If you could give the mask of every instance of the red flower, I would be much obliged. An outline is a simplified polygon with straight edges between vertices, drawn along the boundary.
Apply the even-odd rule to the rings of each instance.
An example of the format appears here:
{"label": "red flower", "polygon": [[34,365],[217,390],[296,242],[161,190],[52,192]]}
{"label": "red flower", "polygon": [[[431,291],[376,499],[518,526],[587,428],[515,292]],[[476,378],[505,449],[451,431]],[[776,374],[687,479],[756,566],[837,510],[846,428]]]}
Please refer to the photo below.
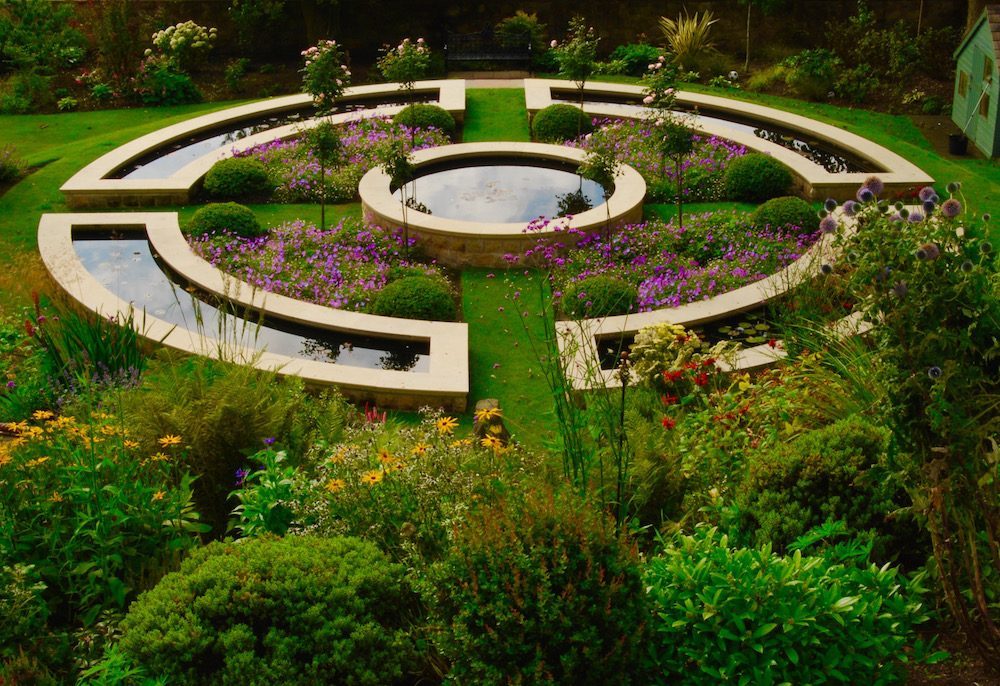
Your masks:
{"label": "red flower", "polygon": [[698,364],[695,362],[689,361],[684,364],[684,368],[686,369],[693,370],[698,368]]}
{"label": "red flower", "polygon": [[768,341],[768,345],[772,348],[776,348],[778,343],[777,339],[772,338]]}
{"label": "red flower", "polygon": [[709,378],[707,373],[702,372],[695,376],[693,382],[698,386],[704,387],[708,384]]}
{"label": "red flower", "polygon": [[663,427],[668,430],[675,428],[676,424],[676,420],[668,416],[664,416],[661,422]]}
{"label": "red flower", "polygon": [[663,377],[666,382],[671,382],[676,381],[682,378],[683,372],[679,370],[673,371],[667,370],[662,373]]}
{"label": "red flower", "polygon": [[702,362],[702,366],[705,367],[709,367],[713,366],[717,363],[716,362],[715,358],[707,358]]}
{"label": "red flower", "polygon": [[661,402],[666,406],[677,404],[679,400],[678,396],[667,394],[662,396],[661,397]]}

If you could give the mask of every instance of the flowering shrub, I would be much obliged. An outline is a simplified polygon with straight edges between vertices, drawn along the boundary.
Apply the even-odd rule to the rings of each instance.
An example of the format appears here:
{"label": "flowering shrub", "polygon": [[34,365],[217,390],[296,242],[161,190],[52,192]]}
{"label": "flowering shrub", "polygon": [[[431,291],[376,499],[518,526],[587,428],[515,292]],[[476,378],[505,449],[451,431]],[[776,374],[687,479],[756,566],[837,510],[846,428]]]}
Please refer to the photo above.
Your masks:
{"label": "flowering shrub", "polygon": [[202,99],[201,94],[191,78],[171,63],[155,56],[151,56],[143,60],[135,77],[131,80],[130,89],[136,99],[147,105],[174,105],[198,102]]}
{"label": "flowering shrub", "polygon": [[3,429],[15,438],[0,445],[0,558],[34,566],[35,573],[46,586],[45,597],[60,615],[89,623],[104,609],[123,609],[138,587],[169,564],[178,553],[196,544],[197,516],[191,505],[191,479],[181,473],[181,436],[164,435],[152,446],[143,446],[132,438],[121,416],[98,411],[75,416],[39,409],[30,420],[6,424]]}
{"label": "flowering shrub", "polygon": [[378,59],[376,66],[381,74],[387,81],[400,83],[401,89],[412,90],[415,82],[425,76],[430,66],[430,51],[422,37],[412,42],[410,38],[405,38],[396,47],[384,46],[382,50],[382,56]]}
{"label": "flowering shrub", "polygon": [[301,53],[305,61],[305,66],[301,71],[303,75],[303,91],[312,95],[319,112],[323,113],[332,109],[336,98],[341,96],[350,83],[351,73],[344,61],[344,52],[335,40],[322,40],[315,46],[309,48]]}
{"label": "flowering shrub", "polygon": [[298,494],[302,505],[297,518],[309,531],[324,535],[338,534],[363,536],[397,558],[435,559],[443,555],[455,527],[477,502],[492,500],[498,488],[512,487],[536,467],[535,460],[515,445],[507,445],[488,435],[479,440],[455,436],[456,418],[426,411],[420,425],[405,427],[386,421],[384,415],[372,411],[364,424],[350,429],[340,442],[317,443],[310,456],[313,477]]}
{"label": "flowering shrub", "polygon": [[149,48],[145,52],[146,57],[156,56],[180,71],[188,71],[203,62],[214,45],[217,35],[217,29],[203,27],[190,20],[166,28],[153,34],[151,38],[155,51]]}
{"label": "flowering shrub", "polygon": [[[343,221],[334,228],[323,230],[299,220],[275,227],[264,237],[244,238],[228,232],[215,236],[206,234],[191,238],[193,251],[214,265],[258,288],[302,300],[340,309],[364,311],[370,306],[373,296],[385,286],[391,269],[396,266],[412,266],[401,257],[402,236],[374,226],[368,228],[355,221]],[[421,270],[428,274],[438,274],[436,268],[428,267]]]}
{"label": "flowering shrub", "polygon": [[597,46],[600,40],[592,27],[588,27],[583,17],[575,15],[569,22],[567,36],[561,43],[554,39],[550,44],[551,51],[559,67],[559,74],[573,81],[577,86],[579,98],[579,102],[582,106],[584,88],[587,81],[594,72],[596,67]]}
{"label": "flowering shrub", "polygon": [[[591,135],[571,141],[567,145],[589,151],[597,148],[610,150],[622,162],[633,166],[643,177],[647,184],[649,199],[658,202],[672,201],[677,194],[676,171],[673,163],[662,152],[654,122],[635,120],[595,120],[595,131]],[[720,200],[724,197],[723,175],[729,162],[748,153],[745,147],[715,136],[694,134],[694,149],[682,162],[684,200],[690,202]]]}
{"label": "flowering shrub", "polygon": [[551,271],[558,297],[568,284],[598,274],[612,275],[634,285],[638,291],[638,310],[643,311],[680,305],[713,296],[766,277],[797,259],[818,238],[818,232],[802,233],[795,227],[754,227],[746,217],[735,213],[715,212],[690,217],[683,229],[656,221],[629,226],[614,234],[609,241],[602,233],[583,235],[574,247],[568,248],[561,242],[542,241],[523,256],[526,261]]}
{"label": "flowering shrub", "polygon": [[[407,151],[447,144],[449,140],[445,133],[432,129],[411,129],[381,118],[368,118],[350,122],[340,127],[341,157],[343,163],[339,168],[325,170],[326,202],[345,202],[355,197],[358,183],[363,175],[378,164],[378,148],[387,142],[397,141]],[[270,177],[277,187],[273,198],[280,202],[317,202],[321,200],[320,175],[320,162],[311,146],[301,139],[287,141],[272,141],[235,154],[239,157],[253,157],[264,164]]]}

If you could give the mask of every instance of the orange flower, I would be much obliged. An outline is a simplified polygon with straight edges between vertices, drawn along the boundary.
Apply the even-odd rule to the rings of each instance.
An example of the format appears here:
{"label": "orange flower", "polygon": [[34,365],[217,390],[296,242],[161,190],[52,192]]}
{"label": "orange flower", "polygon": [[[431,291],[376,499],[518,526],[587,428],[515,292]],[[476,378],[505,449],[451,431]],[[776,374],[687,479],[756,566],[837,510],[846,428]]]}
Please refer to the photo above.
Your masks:
{"label": "orange flower", "polygon": [[167,455],[162,452],[158,452],[150,456],[150,460],[154,462],[166,461],[170,459]]}
{"label": "orange flower", "polygon": [[164,448],[167,448],[179,445],[182,441],[181,436],[177,435],[168,434],[158,439],[159,445]]}
{"label": "orange flower", "polygon": [[361,478],[361,482],[370,486],[372,486],[381,482],[384,476],[384,472],[380,470],[373,470],[365,473]]}
{"label": "orange flower", "polygon": [[329,480],[324,487],[327,491],[331,493],[335,493],[342,490],[346,487],[346,483],[343,479],[335,478]]}
{"label": "orange flower", "polygon": [[166,494],[164,490],[159,490],[154,493],[151,499],[153,502],[160,501],[164,499]]}
{"label": "orange flower", "polygon": [[435,423],[436,428],[440,434],[451,434],[458,424],[458,420],[453,417],[440,417]]}
{"label": "orange flower", "polygon": [[496,418],[500,418],[502,414],[500,407],[493,407],[491,408],[483,408],[475,411],[474,415],[474,419],[477,424],[490,421]]}
{"label": "orange flower", "polygon": [[380,464],[387,466],[391,466],[397,462],[397,460],[388,450],[383,448],[379,453],[378,457]]}
{"label": "orange flower", "polygon": [[410,452],[415,456],[420,457],[426,454],[427,450],[432,446],[424,443],[418,443]]}
{"label": "orange flower", "polygon": [[503,450],[505,446],[502,440],[496,436],[492,435],[487,435],[481,439],[481,444],[483,447],[491,449],[495,452],[499,452]]}
{"label": "orange flower", "polygon": [[33,468],[41,465],[50,460],[49,456],[44,456],[31,460],[27,461],[24,466],[28,468]]}
{"label": "orange flower", "polygon": [[47,410],[37,410],[32,414],[32,418],[38,421],[42,421],[51,419],[56,415],[52,412]]}
{"label": "orange flower", "polygon": [[344,462],[346,455],[346,449],[342,448],[337,452],[330,455],[327,462],[334,464],[339,464]]}

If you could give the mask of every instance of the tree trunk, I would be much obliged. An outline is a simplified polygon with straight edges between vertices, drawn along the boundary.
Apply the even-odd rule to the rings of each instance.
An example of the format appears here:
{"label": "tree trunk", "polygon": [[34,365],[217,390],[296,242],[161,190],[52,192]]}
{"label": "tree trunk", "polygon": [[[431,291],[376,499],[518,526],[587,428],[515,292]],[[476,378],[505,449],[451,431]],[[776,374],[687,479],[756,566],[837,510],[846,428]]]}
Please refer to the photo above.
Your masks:
{"label": "tree trunk", "polygon": [[752,0],[747,0],[747,10],[746,33],[746,51],[744,72],[747,72],[749,67],[750,49],[750,38],[751,18]]}

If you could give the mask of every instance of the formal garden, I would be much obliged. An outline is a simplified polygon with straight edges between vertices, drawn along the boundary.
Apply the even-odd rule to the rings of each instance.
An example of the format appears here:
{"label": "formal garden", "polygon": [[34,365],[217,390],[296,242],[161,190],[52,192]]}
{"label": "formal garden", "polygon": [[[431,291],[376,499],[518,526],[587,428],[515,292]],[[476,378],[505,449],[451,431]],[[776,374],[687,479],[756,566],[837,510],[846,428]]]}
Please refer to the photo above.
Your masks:
{"label": "formal garden", "polygon": [[[933,12],[891,18],[881,3],[850,3],[851,17],[806,41],[791,20],[783,55],[763,44],[782,14],[806,11],[800,0],[747,0],[628,28],[518,10],[493,18],[463,63],[456,37],[429,27],[470,25],[428,4],[426,35],[392,33],[368,42],[379,18],[347,15],[337,3],[233,0],[208,24],[195,3],[0,1],[0,592],[0,684],[942,684],[1000,684],[1000,232],[1000,169],[993,157],[945,152],[929,125],[948,132],[954,61],[965,27]],[[969,27],[984,11],[969,4]]]}

